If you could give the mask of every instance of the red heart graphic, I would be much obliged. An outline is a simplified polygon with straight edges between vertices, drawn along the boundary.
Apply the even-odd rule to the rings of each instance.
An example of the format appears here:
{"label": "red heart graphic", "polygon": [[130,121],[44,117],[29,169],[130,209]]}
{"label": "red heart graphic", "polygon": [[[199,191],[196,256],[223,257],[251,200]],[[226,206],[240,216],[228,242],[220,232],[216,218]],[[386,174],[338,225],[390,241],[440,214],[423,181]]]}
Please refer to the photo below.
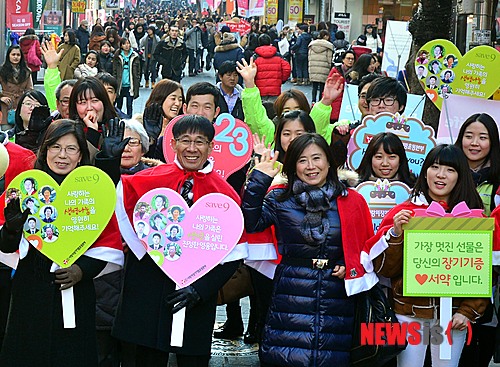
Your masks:
{"label": "red heart graphic", "polygon": [[417,281],[420,285],[422,285],[427,281],[428,277],[428,275],[424,274],[419,274],[415,275],[415,277]]}

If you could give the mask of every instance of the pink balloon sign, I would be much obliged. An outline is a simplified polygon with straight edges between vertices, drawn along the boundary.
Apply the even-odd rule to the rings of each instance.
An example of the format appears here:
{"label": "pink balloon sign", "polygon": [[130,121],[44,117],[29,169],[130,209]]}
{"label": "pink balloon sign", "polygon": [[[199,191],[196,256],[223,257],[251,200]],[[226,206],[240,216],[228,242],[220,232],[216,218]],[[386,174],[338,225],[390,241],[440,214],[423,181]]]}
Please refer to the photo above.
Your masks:
{"label": "pink balloon sign", "polygon": [[243,231],[243,216],[240,208],[236,202],[229,197],[218,193],[209,194],[202,197],[190,208],[179,194],[171,189],[161,188],[149,191],[140,198],[134,209],[134,229],[149,255],[162,270],[168,276],[180,287],[186,287],[206,274],[221,262],[231,251],[239,241]]}
{"label": "pink balloon sign", "polygon": [[[214,146],[211,154],[208,159],[214,162],[214,170],[226,179],[233,173],[246,165],[249,161],[252,155],[253,147],[252,133],[248,126],[240,120],[236,119],[230,114],[225,113],[219,115],[214,124],[215,129]],[[174,162],[175,154],[169,143],[173,137],[172,129],[174,124],[184,116],[180,115],[173,119],[168,125],[164,135],[163,151],[167,162]]]}

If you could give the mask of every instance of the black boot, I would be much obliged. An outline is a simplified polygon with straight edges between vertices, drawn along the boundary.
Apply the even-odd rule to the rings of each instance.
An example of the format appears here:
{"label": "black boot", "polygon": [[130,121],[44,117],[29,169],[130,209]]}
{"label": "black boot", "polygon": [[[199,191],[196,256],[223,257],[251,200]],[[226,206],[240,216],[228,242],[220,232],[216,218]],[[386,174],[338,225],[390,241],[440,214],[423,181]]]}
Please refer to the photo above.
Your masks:
{"label": "black boot", "polygon": [[243,338],[245,344],[254,344],[260,341],[259,340],[257,333],[258,309],[255,295],[249,296],[250,302],[250,311],[247,330],[244,335],[244,340]]}
{"label": "black boot", "polygon": [[227,317],[226,321],[223,326],[214,332],[213,336],[217,339],[229,339],[233,340],[243,335],[243,323],[241,315],[241,308],[239,305],[239,301],[237,301],[226,305],[226,313]]}

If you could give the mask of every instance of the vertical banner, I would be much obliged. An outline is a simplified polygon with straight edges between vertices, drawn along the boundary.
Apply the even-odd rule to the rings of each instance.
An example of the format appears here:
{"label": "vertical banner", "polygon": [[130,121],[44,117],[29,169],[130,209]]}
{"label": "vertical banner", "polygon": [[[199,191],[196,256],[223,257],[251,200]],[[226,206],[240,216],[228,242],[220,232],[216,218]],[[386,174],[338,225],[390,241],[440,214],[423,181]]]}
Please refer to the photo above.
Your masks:
{"label": "vertical banner", "polygon": [[350,36],[351,22],[350,13],[348,13],[334,12],[332,19],[332,23],[337,25],[338,27],[338,31],[343,31],[345,34],[345,38],[346,40],[350,40]]}
{"label": "vertical banner", "polygon": [[248,17],[248,9],[249,5],[248,0],[237,0],[238,11],[238,15],[242,17]]}
{"label": "vertical banner", "polygon": [[397,77],[399,71],[404,69],[408,59],[412,42],[412,36],[408,29],[408,22],[387,20],[386,37],[384,47],[384,55],[382,65],[382,71],[386,72],[388,76],[395,78]]}
{"label": "vertical banner", "polygon": [[47,0],[30,0],[29,5],[29,9],[32,14],[33,14],[33,28],[37,29],[41,28],[39,26],[46,3]]}
{"label": "vertical banner", "polygon": [[289,22],[293,22],[297,23],[302,22],[303,14],[303,1],[301,0],[290,0],[289,3],[289,19],[288,17]]}
{"label": "vertical banner", "polygon": [[266,9],[266,24],[270,25],[275,24],[277,23],[278,17],[278,1],[276,0],[267,0]]}
{"label": "vertical banner", "polygon": [[249,0],[249,16],[264,16],[264,0]]}
{"label": "vertical banner", "polygon": [[18,15],[28,13],[29,11],[29,0],[6,0],[6,10],[5,14],[6,14],[7,27],[14,30],[12,26],[14,22],[14,16],[15,18],[15,23],[20,23],[16,21],[20,18]]}
{"label": "vertical banner", "polygon": [[226,13],[229,14],[233,14],[235,10],[235,1],[237,0],[226,0]]}

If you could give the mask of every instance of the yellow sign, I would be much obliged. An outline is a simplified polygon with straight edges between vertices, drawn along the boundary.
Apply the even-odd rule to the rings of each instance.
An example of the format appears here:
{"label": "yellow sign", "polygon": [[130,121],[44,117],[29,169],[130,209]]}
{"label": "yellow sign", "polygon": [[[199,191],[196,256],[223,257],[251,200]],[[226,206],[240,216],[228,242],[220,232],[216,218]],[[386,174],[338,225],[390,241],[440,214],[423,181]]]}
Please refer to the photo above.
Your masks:
{"label": "yellow sign", "polygon": [[85,13],[86,5],[86,1],[72,1],[72,12],[75,13]]}
{"label": "yellow sign", "polygon": [[267,0],[266,3],[266,24],[276,24],[278,19],[278,0]]}
{"label": "yellow sign", "polygon": [[289,0],[289,5],[288,9],[289,13],[289,17],[288,18],[289,22],[302,22],[303,18],[303,0]]}

